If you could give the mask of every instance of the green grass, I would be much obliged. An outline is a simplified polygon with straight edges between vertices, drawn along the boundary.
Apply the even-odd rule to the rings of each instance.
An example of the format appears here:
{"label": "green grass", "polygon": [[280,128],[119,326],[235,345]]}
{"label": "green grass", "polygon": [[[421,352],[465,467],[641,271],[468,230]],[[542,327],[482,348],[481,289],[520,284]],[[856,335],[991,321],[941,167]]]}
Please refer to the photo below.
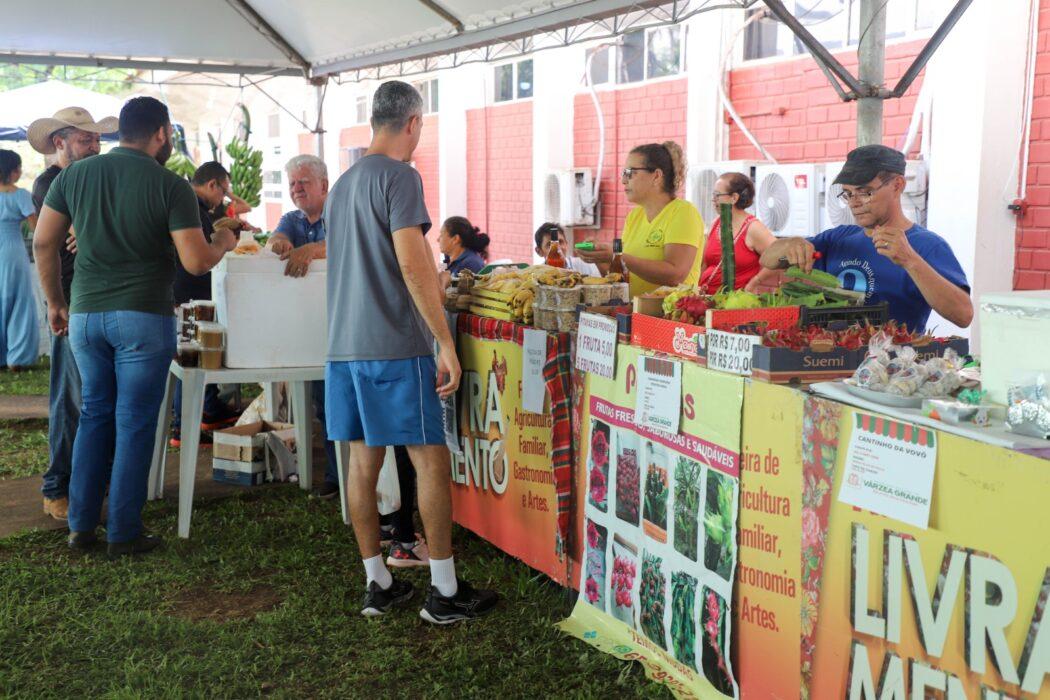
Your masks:
{"label": "green grass", "polygon": [[0,420],[0,480],[25,477],[41,474],[46,471],[48,464],[47,419],[24,419],[22,420]]}
{"label": "green grass", "polygon": [[50,363],[48,357],[41,357],[40,361],[31,369],[25,371],[13,372],[6,370],[0,371],[0,395],[17,395],[22,396],[29,395],[48,396]]}
{"label": "green grass", "polygon": [[32,532],[0,541],[0,697],[158,697],[245,698],[263,695],[285,698],[358,697],[670,697],[664,687],[648,681],[639,665],[622,663],[553,628],[571,609],[566,591],[462,529],[454,534],[459,573],[476,585],[493,587],[504,596],[499,608],[488,618],[449,628],[435,628],[419,619],[420,595],[430,576],[426,568],[405,574],[416,585],[417,597],[408,606],[382,618],[366,620],[357,613],[365,578],[350,530],[342,524],[334,504],[308,499],[294,486],[261,487],[230,498],[197,502],[191,541],[175,538],[176,507],[171,502],[151,503],[146,508],[146,524],[167,540],[166,548],[138,560],[113,563],[96,554],[77,556],[66,549],[62,532]]}

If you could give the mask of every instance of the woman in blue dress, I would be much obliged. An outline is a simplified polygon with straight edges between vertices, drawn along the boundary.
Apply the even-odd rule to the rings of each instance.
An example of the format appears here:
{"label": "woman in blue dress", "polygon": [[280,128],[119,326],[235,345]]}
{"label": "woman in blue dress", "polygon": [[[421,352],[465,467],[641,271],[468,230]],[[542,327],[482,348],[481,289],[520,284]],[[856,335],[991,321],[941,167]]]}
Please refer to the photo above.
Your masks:
{"label": "woman in blue dress", "polygon": [[12,151],[0,149],[0,368],[19,370],[33,365],[38,361],[39,341],[39,329],[31,277],[32,271],[21,231],[22,223],[28,221],[30,228],[35,228],[36,216],[30,193],[15,186],[22,172],[20,155]]}

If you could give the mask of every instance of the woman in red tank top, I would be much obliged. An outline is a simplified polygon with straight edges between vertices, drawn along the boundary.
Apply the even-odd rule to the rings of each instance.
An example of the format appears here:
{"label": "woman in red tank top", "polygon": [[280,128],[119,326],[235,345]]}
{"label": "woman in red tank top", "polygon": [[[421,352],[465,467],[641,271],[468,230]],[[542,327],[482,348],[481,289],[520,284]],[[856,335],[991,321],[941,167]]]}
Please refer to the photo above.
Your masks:
{"label": "woman in red tank top", "polygon": [[[749,177],[741,173],[726,173],[717,180],[712,195],[712,202],[717,206],[727,203],[732,205],[732,226],[734,238],[735,276],[734,288],[752,290],[766,275],[759,263],[760,254],[776,239],[767,227],[745,210],[752,205],[755,194],[754,184]],[[722,256],[720,231],[721,223],[720,218],[716,218],[709,232],[704,251],[699,286],[702,291],[713,295],[722,285]]]}

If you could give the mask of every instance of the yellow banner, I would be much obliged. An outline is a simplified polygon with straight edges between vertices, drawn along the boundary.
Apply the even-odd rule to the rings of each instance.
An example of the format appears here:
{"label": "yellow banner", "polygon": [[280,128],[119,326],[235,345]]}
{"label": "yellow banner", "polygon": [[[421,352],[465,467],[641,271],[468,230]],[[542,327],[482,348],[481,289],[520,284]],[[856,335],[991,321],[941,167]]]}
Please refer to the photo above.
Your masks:
{"label": "yellow banner", "polygon": [[583,523],[584,549],[580,580],[581,595],[570,618],[560,624],[562,629],[621,659],[641,661],[650,677],[667,684],[677,697],[702,698],[737,695],[729,648],[733,633],[731,604],[736,557],[736,525],[739,478],[740,413],[743,396],[743,380],[683,362],[680,433],[671,436],[634,425],[639,350],[622,344],[618,349],[616,378],[610,380],[589,374],[578,458],[585,477],[577,498],[585,502]]}
{"label": "yellow banner", "polygon": [[939,697],[947,700],[1050,697],[1050,625],[1042,623],[1050,586],[1050,464],[1041,459],[940,432],[929,528],[922,529],[837,502],[855,410],[787,389],[754,382],[745,391],[739,572],[736,605],[741,698],[894,699]]}
{"label": "yellow banner", "polygon": [[567,583],[567,562],[557,530],[557,500],[551,456],[553,421],[547,398],[543,415],[524,411],[521,404],[522,348],[514,342],[482,340],[461,332],[459,339],[460,361],[463,369],[457,418],[462,456],[453,455],[452,466],[454,520],[502,549],[561,583]]}

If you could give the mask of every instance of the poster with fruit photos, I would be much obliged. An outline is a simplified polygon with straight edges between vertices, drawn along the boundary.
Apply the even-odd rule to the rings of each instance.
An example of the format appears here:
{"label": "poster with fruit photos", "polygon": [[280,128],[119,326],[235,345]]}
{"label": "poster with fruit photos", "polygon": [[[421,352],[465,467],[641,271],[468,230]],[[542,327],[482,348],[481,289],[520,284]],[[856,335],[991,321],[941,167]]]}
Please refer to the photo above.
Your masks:
{"label": "poster with fruit photos", "polygon": [[677,697],[737,697],[738,691],[730,659],[733,579],[737,561],[736,526],[739,491],[739,452],[743,380],[682,363],[682,416],[679,434],[672,435],[633,425],[635,365],[643,354],[628,346],[621,346],[614,380],[589,375],[580,452],[581,465],[586,470],[580,597],[569,619],[560,624],[567,632],[623,659],[640,661],[652,679],[666,683]]}

